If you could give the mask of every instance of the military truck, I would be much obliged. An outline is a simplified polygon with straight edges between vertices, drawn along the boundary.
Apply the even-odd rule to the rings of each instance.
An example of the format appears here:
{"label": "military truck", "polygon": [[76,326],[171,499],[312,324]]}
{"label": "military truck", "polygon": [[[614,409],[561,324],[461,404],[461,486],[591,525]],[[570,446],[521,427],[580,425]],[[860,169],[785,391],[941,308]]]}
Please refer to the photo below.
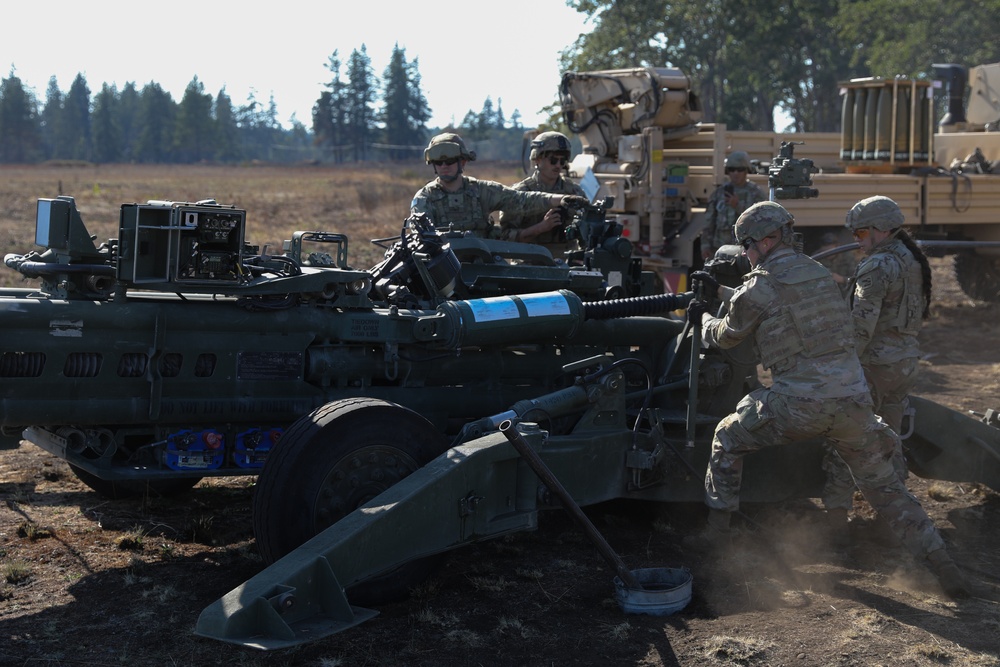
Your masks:
{"label": "military truck", "polygon": [[[611,211],[647,266],[658,271],[673,291],[684,291],[688,272],[702,261],[698,245],[709,196],[722,181],[725,156],[735,150],[745,151],[761,168],[749,179],[768,189],[768,164],[784,143],[798,142],[798,157],[810,161],[818,197],[791,198],[782,202],[796,218],[796,229],[803,234],[806,253],[817,249],[824,232],[837,232],[846,244],[851,240],[843,228],[846,211],[860,199],[877,194],[891,197],[901,206],[914,237],[954,255],[958,281],[969,297],[1000,302],[1000,133],[995,131],[1000,120],[1000,63],[966,69],[958,65],[935,65],[935,74],[947,82],[948,112],[934,129],[935,92],[941,89],[940,80],[867,78],[844,81],[841,133],[787,133],[731,131],[725,125],[700,122],[704,112],[687,75],[677,68],[643,68],[565,73],[559,86],[564,124],[579,138],[583,148],[568,167],[573,178],[594,183],[597,198],[612,195],[616,203]],[[968,81],[968,109],[963,104]]]}

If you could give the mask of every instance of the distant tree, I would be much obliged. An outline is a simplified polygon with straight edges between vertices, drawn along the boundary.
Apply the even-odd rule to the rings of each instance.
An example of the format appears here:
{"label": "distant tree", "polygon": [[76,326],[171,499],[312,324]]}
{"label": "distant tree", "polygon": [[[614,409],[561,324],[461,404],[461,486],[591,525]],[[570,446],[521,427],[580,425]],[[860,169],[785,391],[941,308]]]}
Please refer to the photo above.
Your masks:
{"label": "distant tree", "polygon": [[119,101],[116,87],[104,83],[100,91],[94,98],[92,121],[93,139],[93,160],[99,163],[115,163],[121,160],[123,142],[121,126],[119,120],[118,110]]}
{"label": "distant tree", "polygon": [[63,95],[58,86],[57,78],[53,75],[49,80],[46,95],[45,105],[41,113],[41,128],[44,158],[52,158],[57,156],[61,148],[61,144],[64,139],[62,127],[63,115]]}
{"label": "distant tree", "polygon": [[355,160],[362,161],[367,159],[368,148],[376,129],[376,118],[374,108],[377,95],[377,83],[365,45],[363,43],[360,50],[354,50],[349,59],[347,72],[348,80],[345,103],[347,126],[347,141],[351,146]]}
{"label": "distant tree", "polygon": [[176,106],[170,94],[154,81],[144,86],[140,94],[139,109],[139,122],[141,128],[138,135],[135,158],[141,162],[169,162],[172,158],[172,152]]}
{"label": "distant tree", "polygon": [[177,111],[174,133],[173,144],[175,159],[184,162],[195,162],[212,158],[215,154],[215,125],[211,115],[213,101],[211,95],[205,93],[203,83],[195,76],[187,86]]}
{"label": "distant tree", "polygon": [[238,137],[239,131],[235,112],[231,99],[226,92],[225,88],[222,88],[217,95],[213,106],[214,116],[216,145],[214,158],[224,162],[231,162],[240,159],[239,141]]}
{"label": "distant tree", "polygon": [[121,160],[128,162],[134,160],[137,140],[140,129],[139,122],[140,100],[140,94],[134,82],[127,82],[118,97],[117,111],[116,116],[121,132],[122,147],[121,152]]}
{"label": "distant tree", "polygon": [[516,107],[514,111],[511,115],[510,122],[510,126],[515,129],[522,129],[523,127],[521,123],[521,113]]}
{"label": "distant tree", "polygon": [[394,159],[413,157],[416,153],[414,148],[404,148],[410,146],[421,148],[426,134],[426,123],[430,116],[430,111],[419,87],[419,75],[414,64],[407,63],[404,50],[396,44],[391,55],[389,64],[383,74],[384,86],[383,98],[384,104],[380,117],[383,127],[385,142],[391,146],[388,150],[388,156]]}
{"label": "distant tree", "polygon": [[24,87],[12,68],[9,77],[0,81],[0,162],[15,163],[35,162],[41,154],[42,143],[40,123],[37,117],[37,103],[33,96]]}
{"label": "distant tree", "polygon": [[73,82],[64,100],[63,109],[62,129],[65,137],[65,156],[71,159],[82,160],[90,160],[92,156],[91,105],[91,92],[83,75],[78,73]]}
{"label": "distant tree", "polygon": [[335,50],[324,66],[333,74],[332,80],[326,84],[327,90],[323,92],[313,107],[312,114],[314,140],[315,144],[331,154],[335,163],[343,162],[347,139],[347,115],[346,106],[347,84],[341,77],[342,63],[339,58],[337,49]]}
{"label": "distant tree", "polygon": [[504,129],[506,126],[506,121],[502,107],[502,99],[498,97],[496,112],[494,116],[494,126],[499,129]]}

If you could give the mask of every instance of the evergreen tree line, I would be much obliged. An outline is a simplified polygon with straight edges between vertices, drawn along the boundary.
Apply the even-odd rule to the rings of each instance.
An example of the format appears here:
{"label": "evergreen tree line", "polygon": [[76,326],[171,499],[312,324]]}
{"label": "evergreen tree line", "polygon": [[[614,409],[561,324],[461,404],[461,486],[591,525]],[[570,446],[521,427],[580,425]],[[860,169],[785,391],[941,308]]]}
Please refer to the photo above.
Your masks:
{"label": "evergreen tree line", "polygon": [[[345,64],[335,50],[326,65],[332,76],[313,108],[312,128],[316,144],[330,161],[337,162],[391,159],[420,159],[430,136],[439,130],[426,127],[432,112],[422,91],[418,59],[407,61],[405,50],[396,44],[381,80],[375,75],[365,45],[352,51]],[[482,157],[489,159],[517,159],[523,129],[518,109],[507,119],[499,99],[496,106],[488,96],[480,113],[469,110],[456,130],[465,138],[486,150]]]}
{"label": "evergreen tree line", "polygon": [[205,92],[203,85],[195,75],[178,103],[157,83],[151,82],[139,89],[131,81],[119,91],[115,85],[103,84],[99,92],[93,96],[84,75],[78,73],[66,94],[62,92],[55,77],[50,78],[44,102],[40,104],[12,70],[10,76],[0,82],[0,163],[32,163],[46,161],[169,163],[264,161],[296,161],[312,154],[311,138],[307,129],[296,121],[291,129],[281,127],[273,98],[265,106],[251,94],[245,105],[235,106],[224,88],[214,97]]}
{"label": "evergreen tree line", "polygon": [[[235,106],[223,87],[213,98],[195,75],[178,103],[155,81],[139,89],[130,82],[121,90],[107,83],[93,96],[84,75],[78,74],[67,92],[61,91],[55,77],[50,78],[44,101],[40,103],[14,72],[0,82],[0,163],[34,163],[44,161],[170,163],[326,160],[336,162],[394,159],[419,159],[430,136],[439,130],[426,127],[432,113],[423,94],[417,60],[407,61],[404,48],[395,47],[381,81],[375,76],[364,45],[351,53],[344,77],[336,50],[326,65],[334,76],[312,108],[312,131],[296,120],[288,130],[280,125],[273,97],[264,105],[251,94],[245,105]],[[479,113],[469,110],[457,130],[480,147],[480,154],[487,159],[517,159],[523,129],[516,109],[507,120],[501,104],[488,97]]]}

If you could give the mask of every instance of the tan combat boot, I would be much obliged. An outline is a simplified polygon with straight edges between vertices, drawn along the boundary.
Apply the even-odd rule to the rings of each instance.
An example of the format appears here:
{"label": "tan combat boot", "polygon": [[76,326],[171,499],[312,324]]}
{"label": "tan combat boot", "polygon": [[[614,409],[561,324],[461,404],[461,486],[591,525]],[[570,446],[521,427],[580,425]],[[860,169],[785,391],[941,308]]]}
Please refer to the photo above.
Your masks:
{"label": "tan combat boot", "polygon": [[970,591],[966,582],[960,571],[945,549],[941,548],[928,554],[927,559],[929,568],[935,575],[946,594],[953,599],[964,599],[970,597]]}
{"label": "tan combat boot", "polygon": [[700,533],[686,537],[683,541],[684,546],[693,550],[706,551],[723,547],[728,544],[730,536],[730,528],[731,512],[714,509],[710,509],[706,525]]}

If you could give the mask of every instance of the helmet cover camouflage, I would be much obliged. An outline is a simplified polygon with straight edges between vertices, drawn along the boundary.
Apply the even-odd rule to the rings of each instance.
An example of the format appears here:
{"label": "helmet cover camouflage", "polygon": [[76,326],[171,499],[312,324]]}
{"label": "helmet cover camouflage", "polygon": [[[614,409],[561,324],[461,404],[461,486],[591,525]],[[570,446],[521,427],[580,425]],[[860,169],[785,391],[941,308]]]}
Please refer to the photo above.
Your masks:
{"label": "helmet cover camouflage", "polygon": [[738,243],[742,244],[748,239],[758,241],[787,225],[793,223],[794,218],[785,208],[776,202],[765,201],[756,203],[744,211],[737,220],[733,231]]}
{"label": "helmet cover camouflage", "polygon": [[728,156],[725,160],[724,166],[727,168],[742,168],[749,171],[750,167],[750,162],[748,154],[744,151],[735,151]]}
{"label": "helmet cover camouflage", "polygon": [[443,133],[433,137],[424,152],[425,162],[429,163],[433,161],[459,158],[471,161],[476,160],[476,152],[468,150],[464,141],[460,136],[454,133]]}
{"label": "helmet cover camouflage", "polygon": [[571,152],[571,145],[569,140],[564,134],[554,131],[549,131],[539,134],[531,143],[531,148],[530,159],[534,160],[540,158],[549,153],[564,154],[568,158]]}
{"label": "helmet cover camouflage", "polygon": [[905,221],[905,217],[897,203],[893,200],[884,196],[873,196],[857,202],[848,213],[846,217],[846,226],[852,230],[870,227],[880,231],[890,231],[901,227]]}

